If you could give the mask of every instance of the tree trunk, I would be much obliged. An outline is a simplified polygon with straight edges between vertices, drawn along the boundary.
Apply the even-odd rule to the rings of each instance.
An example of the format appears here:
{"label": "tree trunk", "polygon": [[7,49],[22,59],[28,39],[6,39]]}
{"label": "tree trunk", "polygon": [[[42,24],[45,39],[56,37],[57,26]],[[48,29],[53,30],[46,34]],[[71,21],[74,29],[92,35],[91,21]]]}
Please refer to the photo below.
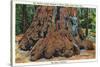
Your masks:
{"label": "tree trunk", "polygon": [[88,21],[89,23],[88,18],[89,20],[88,15],[88,7],[86,10],[86,18],[85,16],[86,20],[86,38],[88,35]]}
{"label": "tree trunk", "polygon": [[28,24],[27,17],[26,5],[23,5],[22,8],[22,27],[23,25],[22,29],[23,27],[22,31],[24,34],[29,26]]}

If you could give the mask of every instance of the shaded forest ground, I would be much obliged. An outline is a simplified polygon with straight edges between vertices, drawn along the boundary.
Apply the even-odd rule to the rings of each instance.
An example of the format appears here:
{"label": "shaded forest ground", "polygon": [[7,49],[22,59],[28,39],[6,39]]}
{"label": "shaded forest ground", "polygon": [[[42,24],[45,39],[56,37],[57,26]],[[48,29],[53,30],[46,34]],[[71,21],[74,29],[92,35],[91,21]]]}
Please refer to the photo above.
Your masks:
{"label": "shaded forest ground", "polygon": [[[76,55],[68,58],[64,57],[54,57],[50,59],[48,59],[42,58],[34,62],[45,61],[51,61],[64,60],[75,60],[88,59],[95,59],[95,50],[81,50],[80,55]],[[22,33],[21,35],[17,35],[16,38],[16,48],[15,52],[16,50],[15,54],[16,53],[15,57],[16,55],[15,59],[16,63],[25,63],[32,62],[28,59],[30,59],[28,55],[29,51],[22,51],[18,49],[18,46],[17,41],[19,41],[23,35]],[[94,44],[95,44],[95,43],[94,42]]]}

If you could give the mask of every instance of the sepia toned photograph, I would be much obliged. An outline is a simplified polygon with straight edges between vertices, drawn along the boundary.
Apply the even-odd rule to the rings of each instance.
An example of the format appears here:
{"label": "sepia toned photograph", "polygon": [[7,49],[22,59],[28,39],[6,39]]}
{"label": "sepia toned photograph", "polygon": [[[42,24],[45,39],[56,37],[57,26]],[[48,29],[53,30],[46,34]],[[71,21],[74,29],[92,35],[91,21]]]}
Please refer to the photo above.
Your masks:
{"label": "sepia toned photograph", "polygon": [[15,7],[13,7],[12,28],[13,28],[12,33],[12,47],[13,62],[18,64],[23,63],[23,64],[28,63],[34,64],[34,62],[38,64],[38,62],[43,62],[41,63],[50,62],[63,61],[67,61],[84,60],[96,59],[96,9],[95,7],[91,7],[77,6],[66,5],[62,6],[58,5],[37,4],[33,3],[34,4],[16,3],[14,3]]}

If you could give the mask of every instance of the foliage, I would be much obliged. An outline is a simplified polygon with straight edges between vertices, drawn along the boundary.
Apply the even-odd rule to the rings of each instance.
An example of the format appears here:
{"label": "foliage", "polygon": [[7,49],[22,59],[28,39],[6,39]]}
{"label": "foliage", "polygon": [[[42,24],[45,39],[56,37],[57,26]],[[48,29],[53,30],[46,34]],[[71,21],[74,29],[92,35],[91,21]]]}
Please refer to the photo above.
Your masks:
{"label": "foliage", "polygon": [[86,24],[87,24],[89,29],[91,29],[91,31],[95,32],[96,24],[96,9],[94,8],[78,8],[78,15],[80,23],[80,26],[81,24],[82,28],[86,28]]}
{"label": "foliage", "polygon": [[23,7],[24,5],[25,4],[17,4],[16,7],[16,35],[22,33],[23,33],[23,27],[24,29],[23,24],[24,24],[23,19],[23,8],[26,10],[27,14],[26,12],[27,15],[26,16],[27,23],[26,24],[30,25],[32,23],[32,19],[35,13],[33,12],[35,12],[35,8],[34,5],[26,5],[26,7]]}

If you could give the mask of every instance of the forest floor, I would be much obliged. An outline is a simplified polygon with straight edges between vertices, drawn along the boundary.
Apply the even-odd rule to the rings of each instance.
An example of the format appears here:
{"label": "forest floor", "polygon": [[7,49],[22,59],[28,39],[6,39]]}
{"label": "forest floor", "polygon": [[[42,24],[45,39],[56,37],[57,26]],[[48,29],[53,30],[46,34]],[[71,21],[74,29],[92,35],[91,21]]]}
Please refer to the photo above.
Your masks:
{"label": "forest floor", "polygon": [[[76,60],[89,59],[95,59],[95,50],[81,50],[80,55],[76,55],[68,58],[64,57],[54,57],[50,59],[47,59],[43,58],[36,61],[34,62],[38,62],[42,61],[40,62],[45,61],[53,61],[66,60]],[[31,62],[29,59],[28,52],[30,51],[22,51],[18,49],[18,45],[16,45],[15,55],[16,53],[15,58],[15,62],[18,63],[27,63]],[[20,39],[22,37],[19,37],[23,35],[21,35],[15,38],[18,38],[16,40]]]}

